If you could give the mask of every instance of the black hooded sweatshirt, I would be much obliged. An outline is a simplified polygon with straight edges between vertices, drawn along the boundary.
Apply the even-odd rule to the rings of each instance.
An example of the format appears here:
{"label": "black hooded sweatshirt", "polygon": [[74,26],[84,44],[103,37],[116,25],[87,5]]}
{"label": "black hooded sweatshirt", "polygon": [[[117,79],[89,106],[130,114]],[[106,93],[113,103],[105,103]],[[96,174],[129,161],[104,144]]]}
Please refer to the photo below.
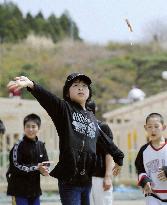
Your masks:
{"label": "black hooded sweatshirt", "polygon": [[[95,117],[92,112],[83,109],[81,105],[77,103],[63,100],[43,88],[35,83],[33,89],[28,88],[28,89],[38,101],[40,104],[47,112],[51,118],[57,130],[59,138],[59,151],[60,149],[59,158],[59,162],[51,172],[50,175],[66,182],[75,185],[83,186],[87,185],[91,183],[91,178],[95,170],[96,158],[96,143],[98,138],[100,137],[105,150],[112,155],[114,154],[116,155],[112,140],[104,135],[101,134],[99,128],[98,123]],[[116,162],[120,165],[122,165],[124,156],[123,157]]]}

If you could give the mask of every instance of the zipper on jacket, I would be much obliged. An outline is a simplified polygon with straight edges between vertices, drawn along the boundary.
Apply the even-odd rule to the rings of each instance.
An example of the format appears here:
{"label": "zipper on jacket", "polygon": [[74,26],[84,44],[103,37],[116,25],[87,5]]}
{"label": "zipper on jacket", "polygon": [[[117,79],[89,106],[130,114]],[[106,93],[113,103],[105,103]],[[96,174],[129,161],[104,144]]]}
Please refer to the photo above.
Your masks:
{"label": "zipper on jacket", "polygon": [[82,144],[80,151],[83,152],[83,151],[85,144],[85,139],[84,141],[83,139]]}
{"label": "zipper on jacket", "polygon": [[[85,138],[82,142],[82,145],[80,151],[80,157],[78,158],[80,158],[84,148],[85,144]],[[85,175],[85,163],[84,165],[84,169],[83,167],[81,171],[80,170],[80,175]]]}
{"label": "zipper on jacket", "polygon": [[[85,145],[86,138],[87,134],[88,126],[89,126],[87,121],[87,126],[84,139],[82,141],[82,145],[80,151],[80,153],[82,153],[84,149]],[[80,175],[85,175],[86,174],[85,165],[85,160],[84,162],[84,166],[80,172]],[[88,118],[88,113],[86,113],[86,117]]]}
{"label": "zipper on jacket", "polygon": [[[82,144],[80,150],[80,155],[79,153],[80,157],[79,155],[79,161],[80,159],[85,146],[85,144],[87,133],[88,128],[88,124],[87,122],[87,126],[84,138],[82,141]],[[80,172],[78,173],[81,175],[85,175],[86,174],[85,165],[85,160],[83,166],[84,164],[84,166]],[[87,118],[87,114],[86,112],[86,116]]]}

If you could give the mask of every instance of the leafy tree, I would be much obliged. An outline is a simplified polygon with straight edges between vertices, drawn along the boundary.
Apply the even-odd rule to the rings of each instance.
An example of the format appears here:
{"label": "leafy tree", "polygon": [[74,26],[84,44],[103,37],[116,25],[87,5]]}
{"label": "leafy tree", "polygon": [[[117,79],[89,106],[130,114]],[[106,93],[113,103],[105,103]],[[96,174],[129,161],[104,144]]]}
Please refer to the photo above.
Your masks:
{"label": "leafy tree", "polygon": [[32,32],[34,27],[35,27],[34,20],[33,16],[28,12],[25,18],[25,21],[24,19],[28,32]]}
{"label": "leafy tree", "polygon": [[56,18],[56,16],[52,14],[48,19],[45,19],[41,11],[34,17],[29,13],[27,13],[26,17],[23,17],[22,13],[16,5],[10,2],[4,4],[0,4],[0,42],[16,42],[25,38],[29,35],[28,34],[32,32],[38,35],[46,36],[47,37],[51,37],[54,42],[58,42],[57,41],[66,37],[71,37],[74,39],[80,39],[79,36],[79,32],[77,26],[70,16],[67,12],[63,14],[60,18]]}
{"label": "leafy tree", "polygon": [[63,32],[64,30],[64,35],[70,37],[74,40],[76,39],[80,39],[78,35],[78,29],[70,16],[68,11],[65,11],[60,17],[60,24],[62,28]]}
{"label": "leafy tree", "polygon": [[26,29],[23,18],[22,14],[18,7],[12,3],[7,3],[9,4],[4,4],[0,5],[0,34],[1,42],[10,41],[16,41],[22,39],[26,37]]}
{"label": "leafy tree", "polygon": [[63,31],[59,20],[60,19],[56,18],[57,17],[53,14],[49,16],[48,21],[48,29],[51,36],[54,42],[56,42],[62,38],[63,34]]}

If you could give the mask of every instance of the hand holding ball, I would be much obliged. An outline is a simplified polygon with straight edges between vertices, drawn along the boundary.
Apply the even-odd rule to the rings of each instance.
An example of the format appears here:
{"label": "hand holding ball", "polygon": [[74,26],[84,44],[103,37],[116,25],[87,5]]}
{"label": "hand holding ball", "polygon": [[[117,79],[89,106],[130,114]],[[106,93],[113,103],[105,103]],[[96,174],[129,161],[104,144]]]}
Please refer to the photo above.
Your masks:
{"label": "hand holding ball", "polygon": [[12,90],[16,91],[20,90],[25,87],[30,87],[32,90],[34,85],[33,82],[26,77],[24,76],[19,76],[21,77],[17,77],[16,76],[15,81],[10,81],[7,86],[8,90],[12,92],[14,91]]}
{"label": "hand holding ball", "polygon": [[16,83],[14,82],[16,81],[10,81],[7,86],[7,87],[9,91],[9,92],[14,93],[16,91],[17,87]]}

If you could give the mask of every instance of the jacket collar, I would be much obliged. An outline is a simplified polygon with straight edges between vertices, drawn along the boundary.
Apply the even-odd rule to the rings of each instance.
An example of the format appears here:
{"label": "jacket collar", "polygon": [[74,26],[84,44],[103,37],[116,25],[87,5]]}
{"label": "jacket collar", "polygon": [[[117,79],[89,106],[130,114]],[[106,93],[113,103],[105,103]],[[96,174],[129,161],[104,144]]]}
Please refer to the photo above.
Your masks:
{"label": "jacket collar", "polygon": [[84,110],[82,106],[80,104],[73,101],[70,101],[69,103],[74,106],[80,110]]}
{"label": "jacket collar", "polygon": [[34,140],[30,139],[25,135],[23,136],[23,140],[25,140],[27,142],[32,143],[36,143],[38,141],[38,137],[36,136]]}

